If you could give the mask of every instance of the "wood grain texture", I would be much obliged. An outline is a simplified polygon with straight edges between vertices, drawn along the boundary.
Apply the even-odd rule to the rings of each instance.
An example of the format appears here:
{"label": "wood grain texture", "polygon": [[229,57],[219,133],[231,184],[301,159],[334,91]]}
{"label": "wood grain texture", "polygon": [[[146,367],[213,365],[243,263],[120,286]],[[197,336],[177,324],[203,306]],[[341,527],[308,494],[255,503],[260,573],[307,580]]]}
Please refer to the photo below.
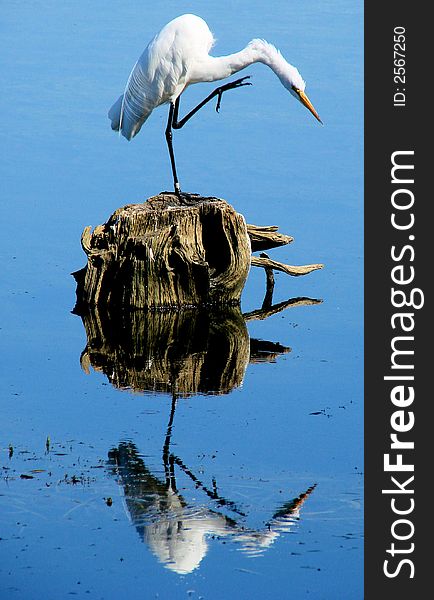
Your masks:
{"label": "wood grain texture", "polygon": [[87,256],[87,266],[73,274],[77,282],[77,308],[98,307],[130,309],[175,309],[193,307],[239,305],[242,292],[251,266],[264,268],[267,276],[269,296],[267,303],[271,306],[273,271],[278,270],[292,276],[300,276],[322,268],[322,264],[294,266],[274,261],[266,255],[252,256],[252,252],[291,244],[293,237],[278,232],[278,226],[247,225],[243,216],[223,199],[182,193],[181,198],[170,192],[163,192],[141,204],[128,204],[116,210],[105,223],[94,228],[86,227],[82,233],[81,244]]}
{"label": "wood grain texture", "polygon": [[78,300],[87,305],[117,305],[129,308],[148,308],[238,304],[250,267],[251,246],[244,217],[239,214],[224,200],[194,196],[179,199],[174,193],[162,193],[141,204],[127,205],[115,211],[105,224],[95,228],[93,232],[87,226],[83,232],[81,242],[89,261],[84,273],[75,273],[79,285]]}

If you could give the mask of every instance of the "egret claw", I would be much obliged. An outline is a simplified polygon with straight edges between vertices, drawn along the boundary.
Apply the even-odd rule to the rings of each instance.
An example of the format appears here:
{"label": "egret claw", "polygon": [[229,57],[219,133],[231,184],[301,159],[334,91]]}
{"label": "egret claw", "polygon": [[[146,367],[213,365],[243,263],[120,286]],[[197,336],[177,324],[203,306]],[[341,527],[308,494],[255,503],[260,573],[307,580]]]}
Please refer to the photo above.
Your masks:
{"label": "egret claw", "polygon": [[219,112],[221,104],[222,94],[223,94],[223,90],[219,90],[218,93],[218,98],[216,108],[216,112]]}

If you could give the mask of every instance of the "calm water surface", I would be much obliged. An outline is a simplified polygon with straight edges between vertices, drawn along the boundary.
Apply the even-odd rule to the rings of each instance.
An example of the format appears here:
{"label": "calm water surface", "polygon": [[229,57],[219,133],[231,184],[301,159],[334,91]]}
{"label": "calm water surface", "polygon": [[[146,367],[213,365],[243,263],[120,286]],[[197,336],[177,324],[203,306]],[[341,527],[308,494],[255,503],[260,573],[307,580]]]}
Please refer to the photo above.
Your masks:
{"label": "calm water surface", "polygon": [[[161,2],[152,7],[143,2],[3,1],[1,13],[1,162],[2,214],[1,340],[2,350],[0,469],[0,598],[30,600],[71,598],[255,598],[362,599],[363,404],[362,392],[362,7],[348,0],[275,2]],[[276,275],[275,304],[303,296],[323,302],[288,307],[265,320],[245,320],[240,312],[222,315],[187,315],[192,337],[187,346],[181,317],[163,324],[176,334],[170,343],[151,334],[163,325],[140,314],[120,328],[103,317],[85,320],[72,313],[76,285],[70,273],[86,264],[79,240],[84,226],[102,224],[119,205],[142,201],[172,184],[163,133],[168,113],[164,107],[154,112],[138,137],[129,144],[112,133],[105,113],[122,90],[131,67],[152,35],[174,16],[192,11],[206,18],[217,39],[214,54],[226,54],[242,48],[252,37],[262,37],[276,44],[307,80],[307,92],[326,125],[322,127],[284,89],[271,71],[258,64],[248,69],[253,86],[225,94],[219,116],[209,105],[174,137],[179,173],[184,190],[226,198],[253,224],[275,224],[296,239],[293,245],[270,251],[271,257],[292,264],[325,263],[325,269],[301,278]],[[244,314],[260,308],[264,293],[264,274],[252,271],[240,307]],[[181,105],[186,111],[212,90],[212,84],[189,88]],[[192,363],[200,365],[201,381],[182,379]]]}

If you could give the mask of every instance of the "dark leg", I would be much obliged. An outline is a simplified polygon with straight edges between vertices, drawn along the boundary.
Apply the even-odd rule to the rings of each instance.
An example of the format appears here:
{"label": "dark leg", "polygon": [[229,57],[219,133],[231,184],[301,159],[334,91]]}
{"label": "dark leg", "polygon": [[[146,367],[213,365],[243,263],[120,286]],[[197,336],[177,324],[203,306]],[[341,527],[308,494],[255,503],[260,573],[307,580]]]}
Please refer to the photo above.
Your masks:
{"label": "dark leg", "polygon": [[174,184],[174,189],[177,196],[181,197],[181,192],[176,170],[175,160],[172,139],[172,129],[181,129],[189,119],[195,114],[206,104],[215,97],[218,97],[216,108],[217,113],[219,111],[223,92],[232,89],[252,84],[244,81],[250,77],[248,76],[242,78],[226,84],[217,88],[207,97],[178,122],[180,96],[176,99],[175,104],[170,103],[169,114],[165,135],[169,151]]}
{"label": "dark leg", "polygon": [[[167,125],[165,132],[166,141],[168,146],[170,158],[173,177],[174,183],[174,190],[176,195],[180,196],[180,187],[177,175],[175,161],[173,146],[172,141],[172,131],[174,112],[174,106],[171,102],[169,110],[169,115]],[[177,103],[179,100],[177,98]]]}
{"label": "dark leg", "polygon": [[165,471],[166,481],[167,488],[176,491],[176,481],[174,471],[174,463],[169,453],[174,419],[177,400],[177,396],[175,392],[172,395],[172,399],[171,410],[168,424],[166,434],[165,442],[163,448],[163,462]]}
{"label": "dark leg", "polygon": [[206,104],[215,97],[218,97],[216,108],[216,111],[219,112],[223,92],[228,90],[233,89],[247,85],[251,85],[251,83],[245,81],[250,76],[246,76],[217,88],[208,96],[179,121],[178,122],[179,102],[180,97],[178,97],[175,103],[172,121],[172,125],[173,129],[181,129],[189,119],[195,114]]}
{"label": "dark leg", "polygon": [[247,515],[240,510],[234,502],[226,499],[222,496],[218,495],[217,488],[215,481],[213,479],[213,492],[209,489],[199,480],[177,456],[170,454],[171,460],[172,458],[174,464],[178,465],[187,476],[194,482],[196,489],[200,489],[204,491],[208,497],[216,501],[220,506],[224,506],[244,517]]}

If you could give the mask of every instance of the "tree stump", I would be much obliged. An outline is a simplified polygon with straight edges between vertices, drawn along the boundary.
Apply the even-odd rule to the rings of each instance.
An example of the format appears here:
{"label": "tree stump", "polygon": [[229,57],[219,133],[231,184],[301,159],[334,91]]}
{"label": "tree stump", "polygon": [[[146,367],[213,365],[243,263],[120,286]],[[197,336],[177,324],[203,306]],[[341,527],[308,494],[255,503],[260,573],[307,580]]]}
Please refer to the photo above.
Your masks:
{"label": "tree stump", "polygon": [[291,276],[300,276],[322,268],[322,264],[291,266],[270,259],[266,254],[251,256],[251,252],[273,248],[291,243],[293,238],[278,232],[276,226],[260,226],[246,224],[244,217],[223,199],[183,193],[180,198],[173,193],[163,192],[141,204],[129,204],[115,211],[105,224],[97,226],[92,233],[90,226],[84,229],[81,242],[88,259],[87,266],[73,274],[77,282],[77,313],[92,307],[132,309],[173,309],[193,307],[238,305],[251,266],[261,267],[268,273],[269,305],[273,294],[270,285],[272,270],[279,270]]}
{"label": "tree stump", "polygon": [[221,199],[191,195],[179,197],[172,193],[162,193],[141,204],[127,205],[117,210],[104,225],[96,227],[92,234],[90,227],[85,228],[82,237],[82,246],[88,258],[87,267],[74,274],[78,283],[77,294],[78,303],[90,306],[121,306],[125,308],[166,308],[214,305],[238,305],[250,267],[251,246],[244,217],[236,212],[231,205]]}

